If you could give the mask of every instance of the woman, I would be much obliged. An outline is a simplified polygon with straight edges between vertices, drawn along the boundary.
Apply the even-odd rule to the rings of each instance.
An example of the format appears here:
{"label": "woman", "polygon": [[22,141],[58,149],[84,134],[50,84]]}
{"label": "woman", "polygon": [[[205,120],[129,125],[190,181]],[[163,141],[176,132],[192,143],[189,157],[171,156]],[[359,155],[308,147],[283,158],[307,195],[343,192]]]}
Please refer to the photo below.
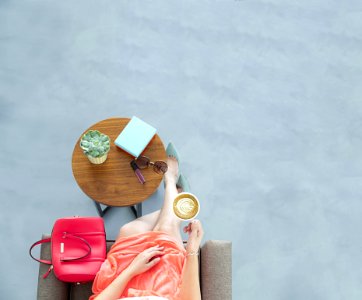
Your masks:
{"label": "woman", "polygon": [[93,294],[89,300],[143,299],[174,300],[201,300],[198,264],[198,251],[203,235],[203,229],[200,221],[194,220],[184,227],[184,231],[189,235],[187,245],[185,250],[180,232],[181,222],[173,213],[173,200],[178,192],[176,185],[178,174],[178,163],[175,157],[169,156],[167,160],[168,169],[164,176],[165,186],[165,195],[162,209],[139,218],[123,226],[117,239],[108,254],[106,259],[96,277],[92,288]]}

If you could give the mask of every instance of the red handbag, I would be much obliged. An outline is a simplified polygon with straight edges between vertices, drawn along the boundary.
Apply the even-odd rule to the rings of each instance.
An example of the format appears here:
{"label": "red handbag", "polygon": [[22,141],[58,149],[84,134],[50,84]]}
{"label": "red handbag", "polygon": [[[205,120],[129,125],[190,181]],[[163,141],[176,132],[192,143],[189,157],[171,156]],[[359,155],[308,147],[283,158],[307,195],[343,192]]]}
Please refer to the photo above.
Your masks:
{"label": "red handbag", "polygon": [[[42,278],[46,278],[53,269],[54,275],[60,280],[66,282],[86,282],[94,280],[96,274],[99,270],[106,257],[106,237],[103,218],[97,217],[69,217],[56,220],[52,231],[51,238],[42,239],[34,243],[30,248],[29,253],[32,258],[38,262],[50,265],[48,272]],[[39,259],[35,258],[32,254],[32,249],[36,246],[46,242],[51,242],[51,261]]]}

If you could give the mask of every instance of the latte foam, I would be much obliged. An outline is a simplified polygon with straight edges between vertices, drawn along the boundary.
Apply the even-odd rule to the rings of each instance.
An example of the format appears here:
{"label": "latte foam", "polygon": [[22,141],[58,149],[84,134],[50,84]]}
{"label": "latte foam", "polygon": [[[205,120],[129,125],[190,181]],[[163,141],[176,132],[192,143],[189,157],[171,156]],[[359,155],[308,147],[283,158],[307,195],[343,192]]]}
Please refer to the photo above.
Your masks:
{"label": "latte foam", "polygon": [[184,220],[187,220],[192,218],[196,216],[198,212],[199,208],[199,205],[197,200],[190,194],[185,194],[187,195],[180,194],[179,196],[175,198],[173,205],[173,208],[175,215]]}

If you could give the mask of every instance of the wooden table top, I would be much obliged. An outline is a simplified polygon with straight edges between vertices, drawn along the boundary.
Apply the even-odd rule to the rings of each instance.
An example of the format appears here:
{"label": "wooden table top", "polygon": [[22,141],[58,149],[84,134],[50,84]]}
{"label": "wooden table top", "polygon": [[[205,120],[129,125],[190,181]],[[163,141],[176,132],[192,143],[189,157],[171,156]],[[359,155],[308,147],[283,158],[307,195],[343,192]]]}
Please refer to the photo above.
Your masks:
{"label": "wooden table top", "polygon": [[[72,158],[72,168],[74,177],[82,191],[92,199],[100,203],[110,206],[130,206],[142,202],[155,192],[163,178],[162,174],[157,174],[151,167],[141,171],[147,182],[143,185],[139,182],[132,169],[129,163],[133,160],[133,156],[127,153],[115,145],[114,142],[117,137],[130,120],[129,118],[109,118],[93,125],[82,133],[75,145]],[[84,154],[79,144],[82,135],[89,130],[98,130],[110,137],[110,150],[106,161],[100,165],[92,164]],[[149,157],[151,161],[162,160],[166,161],[166,153],[165,148],[159,136],[156,134],[146,148],[142,154]]]}

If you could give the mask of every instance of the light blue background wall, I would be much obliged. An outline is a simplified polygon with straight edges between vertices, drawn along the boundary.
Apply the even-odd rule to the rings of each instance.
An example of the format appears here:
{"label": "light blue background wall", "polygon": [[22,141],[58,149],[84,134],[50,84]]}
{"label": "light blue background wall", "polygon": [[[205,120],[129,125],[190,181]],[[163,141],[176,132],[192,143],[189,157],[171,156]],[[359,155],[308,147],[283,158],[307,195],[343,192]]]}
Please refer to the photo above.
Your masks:
{"label": "light blue background wall", "polygon": [[[67,215],[96,215],[93,205],[77,186],[72,176],[70,159],[74,145],[81,132],[93,123],[111,116],[138,116],[158,128],[160,137],[166,142],[173,139],[182,157],[182,167],[202,205],[200,216],[205,228],[205,239],[233,240],[233,299],[261,300],[362,299],[362,183],[361,134],[362,120],[362,1],[332,1],[247,0],[239,1],[0,1],[0,121],[1,141],[0,152],[1,244],[0,293],[2,299],[35,299],[38,265],[27,256],[28,246],[44,232],[49,232],[55,219]],[[105,219],[109,238],[114,237],[119,227],[133,218],[128,209],[113,209]],[[146,213],[159,208],[162,202],[162,189],[143,205]]]}

